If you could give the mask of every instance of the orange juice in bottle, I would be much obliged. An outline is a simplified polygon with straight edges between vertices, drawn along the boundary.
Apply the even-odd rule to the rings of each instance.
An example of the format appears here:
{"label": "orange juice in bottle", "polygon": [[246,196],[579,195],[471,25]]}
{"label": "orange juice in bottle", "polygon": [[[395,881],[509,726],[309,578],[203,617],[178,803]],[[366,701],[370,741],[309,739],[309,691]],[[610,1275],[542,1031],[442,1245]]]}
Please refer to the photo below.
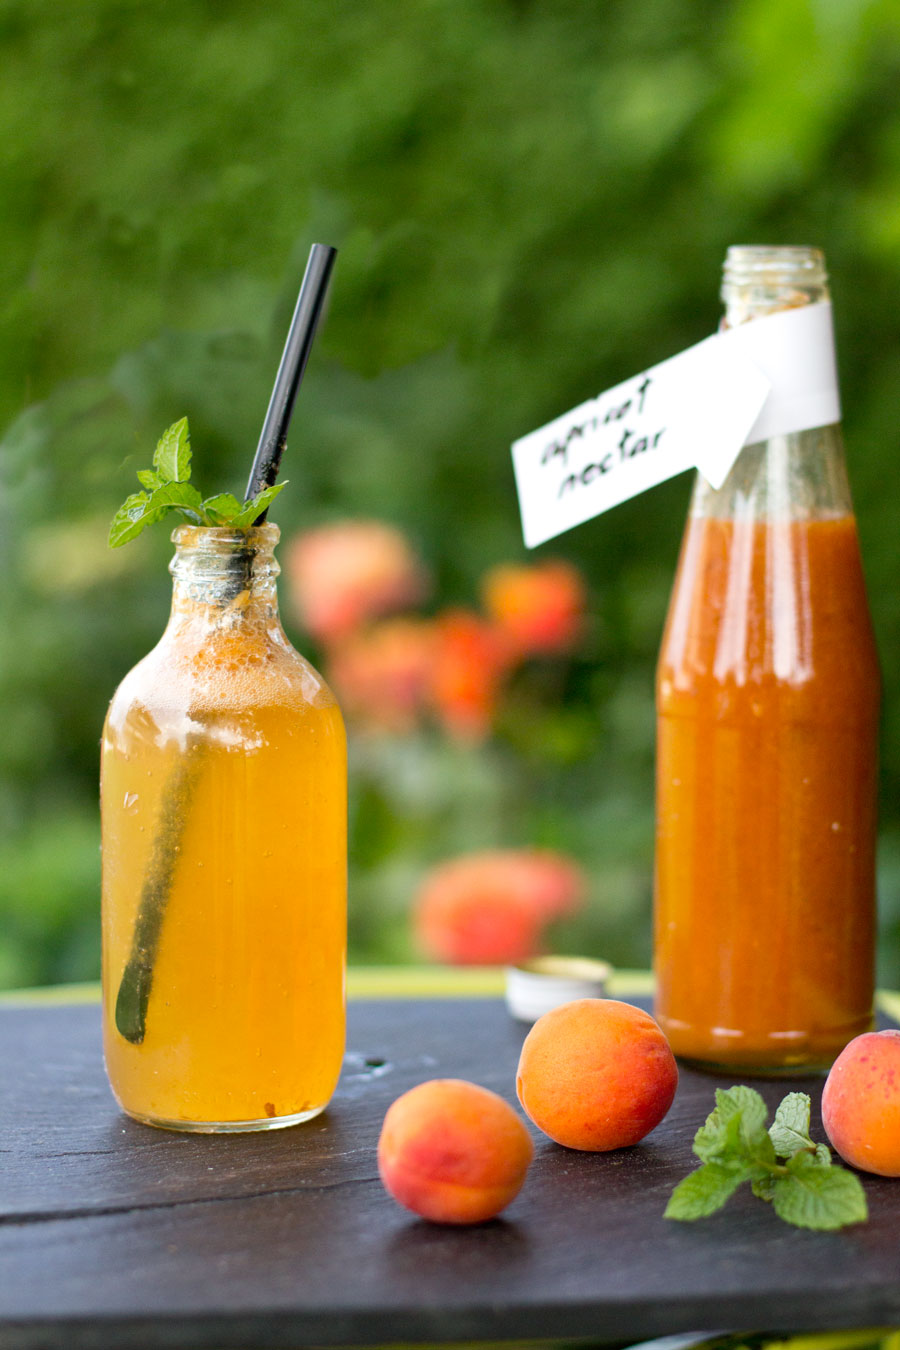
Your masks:
{"label": "orange juice in bottle", "polygon": [[290,645],[279,622],[276,591],[278,528],[268,524],[249,529],[182,527],[176,530],[171,619],[159,644],[123,681],[109,707],[102,750],[104,1049],[113,1092],[128,1114],[152,1124],[187,1130],[228,1131],[274,1128],[307,1120],[322,1111],[335,1089],[343,1055],[346,910],[346,749],[342,716],[325,682]]}
{"label": "orange juice in bottle", "polygon": [[[669,610],[657,674],[657,824],[655,906],[656,1015],[677,1054],[704,1065],[735,1071],[778,1073],[827,1067],[847,1042],[872,1024],[875,920],[876,751],[880,677],[838,424],[779,436],[744,447],[719,491],[698,477]],[[729,326],[794,306],[827,300],[825,265],[816,249],[738,248],[729,251],[723,292]]]}

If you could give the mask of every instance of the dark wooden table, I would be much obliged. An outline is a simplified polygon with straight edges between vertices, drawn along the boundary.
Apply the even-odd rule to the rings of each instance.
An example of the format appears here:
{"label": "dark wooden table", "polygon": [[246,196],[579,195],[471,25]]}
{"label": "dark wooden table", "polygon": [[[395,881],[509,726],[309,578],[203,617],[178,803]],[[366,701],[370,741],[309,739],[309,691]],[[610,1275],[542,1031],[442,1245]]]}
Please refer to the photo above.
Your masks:
{"label": "dark wooden table", "polygon": [[[900,1324],[900,1182],[866,1178],[871,1221],[833,1235],[790,1229],[750,1195],[738,1195],[721,1214],[691,1226],[664,1221],[661,1214],[673,1185],[694,1165],[689,1142],[711,1103],[716,1080],[685,1070],[671,1115],[641,1146],[610,1155],[567,1152],[541,1136],[525,1189],[501,1219],[471,1230],[435,1227],[408,1215],[386,1195],[376,1174],[375,1147],[385,1108],[403,1090],[433,1076],[469,1077],[514,1101],[514,1072],[523,1032],[496,999],[368,1000],[351,1004],[348,1054],[338,1094],[326,1115],[306,1126],[262,1135],[194,1136],[154,1131],[120,1115],[107,1088],[100,1056],[98,1007],[0,1008],[0,1079],[3,1099],[0,1169],[0,1347],[125,1350],[129,1347],[253,1347],[586,1337],[618,1345],[678,1331],[757,1328],[773,1332]],[[759,1085],[771,1107],[790,1086],[810,1091],[817,1106],[822,1080]]]}

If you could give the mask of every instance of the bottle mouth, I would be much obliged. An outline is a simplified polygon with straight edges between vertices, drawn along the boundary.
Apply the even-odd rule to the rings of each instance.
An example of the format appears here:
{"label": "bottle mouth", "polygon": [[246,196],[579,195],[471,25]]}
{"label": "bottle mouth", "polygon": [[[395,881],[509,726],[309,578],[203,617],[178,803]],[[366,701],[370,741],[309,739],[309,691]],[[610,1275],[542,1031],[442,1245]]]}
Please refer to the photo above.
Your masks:
{"label": "bottle mouth", "polygon": [[171,539],[179,553],[203,552],[213,556],[227,556],[236,551],[258,553],[272,551],[280,539],[279,527],[268,522],[263,525],[244,529],[227,526],[212,527],[181,524],[172,531]]}
{"label": "bottle mouth", "polygon": [[274,556],[274,549],[280,537],[280,530],[276,525],[267,523],[245,529],[226,526],[210,527],[182,524],[174,530],[171,537],[176,550],[169,566],[170,572],[182,591],[194,599],[216,604],[228,603],[244,591],[258,592],[273,583],[281,570]]}
{"label": "bottle mouth", "polygon": [[735,245],[728,248],[723,268],[723,288],[751,286],[772,289],[788,286],[805,288],[825,286],[828,280],[824,255],[820,249],[808,246],[772,245]]}

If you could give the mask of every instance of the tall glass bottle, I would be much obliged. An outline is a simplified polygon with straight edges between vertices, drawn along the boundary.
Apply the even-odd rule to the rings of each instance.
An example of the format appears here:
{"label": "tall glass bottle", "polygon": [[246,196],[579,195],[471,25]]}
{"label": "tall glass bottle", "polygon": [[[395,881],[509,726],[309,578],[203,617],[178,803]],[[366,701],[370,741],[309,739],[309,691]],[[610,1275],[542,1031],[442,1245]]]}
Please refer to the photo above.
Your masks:
{"label": "tall glass bottle", "polygon": [[[698,476],[671,600],[657,674],[657,823],[655,905],[656,1014],[677,1054],[712,1067],[772,1073],[827,1066],[851,1037],[869,1028],[872,1020],[875,911],[876,748],[880,679],[838,424],[780,436],[744,448],[718,492]],[[731,326],[828,298],[824,259],[814,248],[730,248],[724,274],[725,324]]]}
{"label": "tall glass bottle", "polygon": [[113,697],[104,728],[102,751],[104,1045],[109,1078],[125,1111],[148,1123],[185,1130],[224,1131],[274,1128],[310,1119],[325,1107],[336,1085],[343,1055],[346,910],[346,745],[341,712],[323,680],[290,645],[279,622],[276,591],[275,525],[247,529],[181,527],[174,532],[172,616],[160,642],[126,677]]}

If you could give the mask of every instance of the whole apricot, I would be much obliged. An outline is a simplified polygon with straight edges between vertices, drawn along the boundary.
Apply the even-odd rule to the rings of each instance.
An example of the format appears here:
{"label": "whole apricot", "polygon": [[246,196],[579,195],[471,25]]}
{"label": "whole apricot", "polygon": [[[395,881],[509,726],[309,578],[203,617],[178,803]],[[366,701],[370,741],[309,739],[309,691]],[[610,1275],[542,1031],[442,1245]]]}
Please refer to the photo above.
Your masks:
{"label": "whole apricot", "polygon": [[382,1181],[393,1198],[412,1212],[435,1222],[451,1224],[476,1224],[496,1216],[519,1193],[533,1155],[533,1145],[526,1126],[511,1106],[495,1093],[466,1081],[445,1079],[426,1081],[395,1100],[385,1116],[378,1147],[378,1165]]}
{"label": "whole apricot", "polygon": [[844,1161],[860,1169],[883,1176],[900,1176],[900,1029],[860,1034],[848,1044],[835,1061],[826,1080],[822,1098],[823,1125],[829,1140]]}
{"label": "whole apricot", "polygon": [[657,1126],[671,1107],[678,1081],[678,1068],[665,1036],[651,1016],[635,1006],[609,999],[580,999],[546,1012],[534,1025],[523,1043],[517,1074],[517,1095],[528,1117],[553,1140],[570,1148],[588,1151],[606,1151],[635,1144]]}

